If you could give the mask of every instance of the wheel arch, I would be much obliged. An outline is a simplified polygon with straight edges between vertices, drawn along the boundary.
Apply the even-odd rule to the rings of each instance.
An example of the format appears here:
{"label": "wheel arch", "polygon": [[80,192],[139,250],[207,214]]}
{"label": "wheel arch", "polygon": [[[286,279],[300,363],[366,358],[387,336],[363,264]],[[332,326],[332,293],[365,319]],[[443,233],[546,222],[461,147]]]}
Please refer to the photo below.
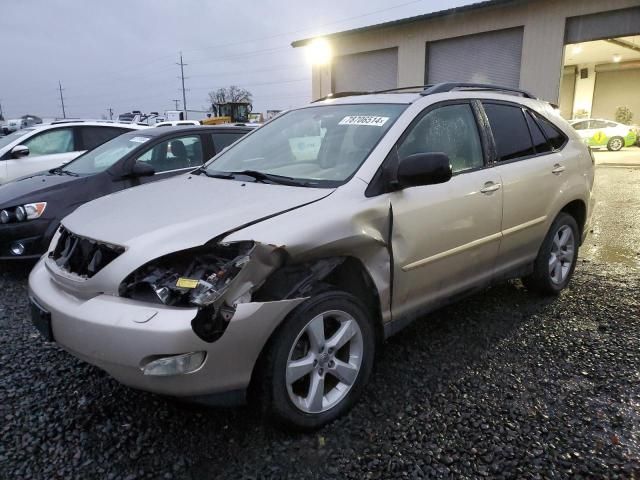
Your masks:
{"label": "wheel arch", "polygon": [[[304,264],[304,268],[309,270],[328,264],[337,263],[327,275],[313,281],[305,296],[310,296],[316,293],[332,288],[332,287],[350,294],[359,299],[371,315],[370,319],[374,328],[377,346],[384,341],[384,327],[379,293],[370,274],[360,259],[352,256],[344,257],[330,257],[320,258]],[[283,324],[288,316],[292,315],[296,310],[295,308],[273,331],[264,345],[254,364],[249,385],[247,391],[247,397],[249,401],[256,400],[260,396],[258,379],[262,373],[261,368],[274,340],[279,333]],[[265,285],[277,274],[281,274],[291,282],[293,277],[286,269],[290,268],[301,267],[294,265],[285,265],[266,280]],[[275,301],[280,299],[268,297],[273,295],[273,291],[268,291],[263,287],[256,293],[263,300],[270,299]]]}
{"label": "wheel arch", "polygon": [[585,202],[581,199],[575,199],[562,207],[558,213],[566,213],[572,216],[576,221],[578,225],[579,229],[579,234],[580,238],[583,238],[583,235],[587,217],[587,207]]}

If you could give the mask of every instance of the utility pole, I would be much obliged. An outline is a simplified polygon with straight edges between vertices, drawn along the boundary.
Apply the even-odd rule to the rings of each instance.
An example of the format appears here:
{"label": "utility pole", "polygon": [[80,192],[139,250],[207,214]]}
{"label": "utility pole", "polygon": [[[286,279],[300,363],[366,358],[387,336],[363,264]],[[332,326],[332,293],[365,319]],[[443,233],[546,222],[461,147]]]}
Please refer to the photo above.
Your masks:
{"label": "utility pole", "polygon": [[62,93],[63,89],[61,85],[61,83],[59,80],[59,91],[61,103],[62,110],[63,116],[66,120],[66,114],[65,110],[63,94]]}
{"label": "utility pole", "polygon": [[180,52],[180,63],[176,64],[180,66],[181,71],[181,75],[182,91],[183,102],[184,120],[188,119],[187,118],[187,110],[186,97],[184,79],[185,81],[184,72],[184,68],[187,64],[183,64],[182,52]]}
{"label": "utility pole", "polygon": [[2,110],[2,105],[0,101],[0,121],[4,121],[3,111]]}
{"label": "utility pole", "polygon": [[108,109],[109,115],[109,119],[112,120],[113,120],[113,110],[110,106]]}
{"label": "utility pole", "polygon": [[179,108],[178,107],[180,100],[178,99],[172,99],[172,100],[175,104],[175,110],[177,111]]}

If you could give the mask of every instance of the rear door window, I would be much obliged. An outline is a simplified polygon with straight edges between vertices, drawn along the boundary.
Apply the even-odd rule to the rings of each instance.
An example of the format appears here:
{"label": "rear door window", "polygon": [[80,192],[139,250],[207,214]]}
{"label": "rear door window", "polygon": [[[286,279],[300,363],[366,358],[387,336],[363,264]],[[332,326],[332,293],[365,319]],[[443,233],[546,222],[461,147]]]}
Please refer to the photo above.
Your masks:
{"label": "rear door window", "polygon": [[485,103],[484,108],[488,118],[496,146],[498,158],[497,160],[501,162],[513,160],[528,156],[533,155],[535,152],[529,130],[521,107],[499,104]]}
{"label": "rear door window", "polygon": [[82,150],[91,150],[104,143],[129,130],[111,127],[91,126],[80,127],[81,147]]}
{"label": "rear door window", "polygon": [[245,134],[244,132],[223,132],[217,133],[211,133],[216,155],[220,152],[225,148],[233,143]]}

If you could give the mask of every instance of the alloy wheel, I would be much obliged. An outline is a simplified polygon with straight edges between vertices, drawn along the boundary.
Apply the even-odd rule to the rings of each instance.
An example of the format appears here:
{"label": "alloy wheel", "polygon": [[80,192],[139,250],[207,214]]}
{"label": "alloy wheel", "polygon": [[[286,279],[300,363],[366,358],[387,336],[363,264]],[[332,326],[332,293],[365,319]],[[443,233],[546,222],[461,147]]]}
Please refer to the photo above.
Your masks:
{"label": "alloy wheel", "polygon": [[621,149],[623,145],[622,146],[622,142],[619,138],[615,138],[611,140],[611,148],[616,151]]}
{"label": "alloy wheel", "polygon": [[572,265],[575,259],[575,241],[572,229],[567,225],[563,225],[558,230],[554,236],[549,261],[549,273],[551,281],[555,284],[559,284],[563,283],[569,274]]}
{"label": "alloy wheel", "polygon": [[306,413],[321,413],[333,408],[345,398],[356,380],[362,364],[363,350],[363,334],[357,322],[350,314],[343,311],[331,310],[315,316],[299,333],[290,351],[286,367],[286,384],[290,400],[300,410]]}

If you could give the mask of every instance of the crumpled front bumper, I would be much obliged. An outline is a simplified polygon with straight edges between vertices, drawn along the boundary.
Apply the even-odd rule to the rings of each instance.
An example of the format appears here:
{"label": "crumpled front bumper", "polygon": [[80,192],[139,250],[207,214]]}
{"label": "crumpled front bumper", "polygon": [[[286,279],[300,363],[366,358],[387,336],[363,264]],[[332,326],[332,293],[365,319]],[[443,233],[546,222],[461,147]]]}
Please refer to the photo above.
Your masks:
{"label": "crumpled front bumper", "polygon": [[[77,297],[62,288],[45,268],[44,261],[40,261],[31,272],[29,280],[29,294],[50,313],[53,335],[56,342],[73,355],[106,371],[117,380],[126,385],[151,392],[182,397],[204,396],[246,389],[250,381],[255,362],[274,329],[303,299],[240,304],[221,338],[212,343],[203,342],[192,330],[191,321],[197,313],[197,309],[165,307],[161,305],[149,304],[110,295],[100,294],[88,299]],[[192,373],[169,376],[144,376],[142,368],[151,357],[174,355],[205,350],[206,358],[202,367]]]}

